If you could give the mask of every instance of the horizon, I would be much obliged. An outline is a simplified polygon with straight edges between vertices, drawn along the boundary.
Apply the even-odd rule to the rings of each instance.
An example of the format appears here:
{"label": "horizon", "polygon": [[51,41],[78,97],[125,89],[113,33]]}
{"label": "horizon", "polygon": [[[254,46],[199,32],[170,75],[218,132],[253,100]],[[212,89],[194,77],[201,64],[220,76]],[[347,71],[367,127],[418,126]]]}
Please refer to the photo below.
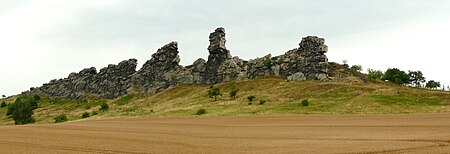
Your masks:
{"label": "horizon", "polygon": [[361,2],[354,0],[349,0],[342,2],[326,1],[312,2],[304,1],[300,2],[287,0],[276,2],[229,1],[225,2],[198,1],[187,3],[175,0],[166,2],[149,1],[79,1],[72,3],[47,0],[49,1],[0,1],[0,43],[2,74],[0,78],[0,95],[17,95],[31,87],[37,87],[54,79],[66,78],[71,72],[78,72],[84,68],[95,67],[99,70],[109,64],[115,64],[127,59],[134,58],[138,60],[138,70],[146,62],[157,49],[172,41],[178,42],[181,65],[186,66],[192,64],[198,57],[207,60],[209,40],[208,35],[218,27],[226,28],[227,48],[232,54],[246,60],[271,54],[275,56],[283,54],[290,49],[297,48],[302,38],[311,35],[324,38],[329,50],[326,54],[330,62],[342,63],[346,59],[349,65],[362,65],[364,73],[369,68],[384,71],[388,68],[398,68],[404,71],[422,71],[427,80],[439,81],[446,86],[450,85],[450,72],[445,72],[449,55],[445,50],[446,39],[450,34],[450,20],[450,2],[443,0],[432,3],[425,1],[379,1]]}

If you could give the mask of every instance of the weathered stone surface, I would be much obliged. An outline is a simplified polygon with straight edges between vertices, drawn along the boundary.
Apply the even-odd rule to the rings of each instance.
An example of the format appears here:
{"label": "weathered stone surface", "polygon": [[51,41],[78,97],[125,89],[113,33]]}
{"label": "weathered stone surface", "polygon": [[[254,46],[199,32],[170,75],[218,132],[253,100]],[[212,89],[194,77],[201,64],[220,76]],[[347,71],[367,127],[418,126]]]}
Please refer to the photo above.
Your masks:
{"label": "weathered stone surface", "polygon": [[217,28],[214,32],[210,34],[209,38],[210,44],[208,48],[209,53],[208,60],[206,64],[205,71],[203,75],[204,83],[208,84],[212,84],[219,83],[223,81],[224,81],[224,76],[229,74],[230,73],[234,76],[237,72],[233,70],[229,70],[228,67],[220,67],[227,61],[228,61],[226,65],[230,65],[230,66],[234,67],[233,63],[228,60],[232,60],[229,50],[226,49],[225,45],[226,41],[225,36],[225,29],[223,28]]}
{"label": "weathered stone surface", "polygon": [[95,67],[84,69],[78,73],[72,73],[66,78],[52,81],[40,87],[31,89],[28,93],[59,98],[115,98],[122,95],[134,93],[157,93],[181,83],[192,84],[215,84],[225,81],[251,79],[262,76],[278,76],[285,77],[289,80],[299,81],[304,80],[328,80],[328,60],[325,54],[329,48],[324,43],[325,39],[314,36],[303,37],[298,48],[288,51],[283,55],[273,57],[271,54],[258,58],[247,61],[243,60],[236,56],[232,57],[229,50],[225,46],[226,41],[224,28],[217,28],[209,37],[210,44],[208,48],[209,54],[207,62],[201,58],[197,60],[191,65],[184,67],[179,64],[180,60],[177,42],[172,42],[158,49],[144,65],[139,71],[135,70],[137,63],[135,59],[126,60],[116,65],[111,65],[102,69],[97,73]]}
{"label": "weathered stone surface", "polygon": [[151,59],[145,63],[141,69],[132,77],[132,83],[137,87],[142,88],[137,92],[150,93],[155,93],[161,91],[170,87],[176,85],[177,81],[175,80],[176,73],[180,68],[179,63],[180,59],[178,55],[178,46],[177,42],[172,42],[160,48],[155,54],[153,54]]}
{"label": "weathered stone surface", "polygon": [[131,84],[129,80],[132,74],[134,74],[137,63],[137,59],[132,59],[123,61],[117,65],[112,65],[112,64],[105,68],[101,69],[98,74],[94,67],[84,69],[78,73],[71,73],[66,79],[53,80],[46,84],[38,88],[33,89],[30,93],[37,94],[43,96],[49,96],[57,98],[62,98],[77,99],[86,97],[105,98],[114,98],[126,94],[126,89],[128,89]]}

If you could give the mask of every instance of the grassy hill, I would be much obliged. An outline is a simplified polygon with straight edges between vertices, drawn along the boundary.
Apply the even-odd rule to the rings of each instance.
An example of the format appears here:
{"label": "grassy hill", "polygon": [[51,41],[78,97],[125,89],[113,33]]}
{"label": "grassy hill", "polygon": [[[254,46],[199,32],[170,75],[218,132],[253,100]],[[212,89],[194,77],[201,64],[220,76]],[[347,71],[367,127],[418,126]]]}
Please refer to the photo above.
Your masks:
{"label": "grassy hill", "polygon": [[[179,85],[160,93],[152,95],[129,95],[113,100],[58,100],[46,98],[41,99],[39,108],[33,112],[37,123],[53,123],[53,118],[61,114],[66,114],[70,120],[79,120],[84,112],[89,112],[92,116],[86,119],[98,119],[116,117],[178,116],[187,117],[197,116],[196,111],[200,109],[205,109],[207,113],[201,116],[251,115],[256,114],[392,114],[415,113],[427,113],[450,112],[450,92],[399,86],[382,82],[362,84],[356,77],[349,77],[345,80],[325,82],[317,81],[286,81],[282,78],[269,77],[257,79],[221,83],[213,86],[221,89],[222,95],[216,102],[207,95],[210,86],[192,85]],[[5,115],[7,108],[1,108],[0,113],[0,124],[13,124],[12,120]],[[240,89],[236,99],[230,98],[228,94],[233,86]],[[108,103],[110,107],[107,111],[99,111],[99,105],[104,102]],[[250,106],[247,98],[250,94],[256,97]],[[302,106],[301,102],[307,98],[309,106]],[[4,100],[9,103],[13,102],[15,97]]]}

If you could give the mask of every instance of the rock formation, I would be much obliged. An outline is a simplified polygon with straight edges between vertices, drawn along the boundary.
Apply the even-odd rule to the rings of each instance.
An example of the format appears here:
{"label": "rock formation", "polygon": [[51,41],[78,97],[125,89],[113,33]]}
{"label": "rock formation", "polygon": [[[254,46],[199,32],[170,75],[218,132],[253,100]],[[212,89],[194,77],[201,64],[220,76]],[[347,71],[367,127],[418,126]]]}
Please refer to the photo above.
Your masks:
{"label": "rock formation", "polygon": [[105,68],[101,69],[99,73],[97,73],[96,68],[93,67],[84,69],[78,73],[71,73],[68,78],[50,81],[50,83],[45,84],[38,88],[33,88],[30,93],[34,94],[58,98],[68,98],[75,99],[87,97],[88,98],[114,98],[126,94],[131,85],[130,79],[135,72],[137,64],[137,59],[131,59],[129,60],[123,61],[117,65],[112,65],[112,64]]}
{"label": "rock formation", "polygon": [[232,57],[229,50],[225,46],[226,41],[224,28],[217,28],[209,37],[210,44],[208,48],[209,54],[207,62],[201,58],[197,60],[191,65],[184,67],[179,64],[180,60],[177,42],[172,42],[158,49],[144,65],[140,70],[136,71],[137,59],[132,59],[121,62],[117,65],[111,65],[102,69],[97,73],[95,67],[84,69],[78,73],[71,73],[68,78],[58,80],[54,80],[40,87],[31,89],[27,93],[50,97],[75,99],[86,98],[115,98],[125,94],[140,93],[156,93],[181,83],[192,84],[214,84],[226,81],[237,80],[252,79],[262,76],[278,76],[285,77],[289,80],[328,80],[327,70],[328,66],[328,60],[325,54],[327,50],[324,39],[313,36],[304,37],[301,41],[298,48],[289,51],[282,55],[274,57],[270,54],[263,57],[245,61],[236,56]]}

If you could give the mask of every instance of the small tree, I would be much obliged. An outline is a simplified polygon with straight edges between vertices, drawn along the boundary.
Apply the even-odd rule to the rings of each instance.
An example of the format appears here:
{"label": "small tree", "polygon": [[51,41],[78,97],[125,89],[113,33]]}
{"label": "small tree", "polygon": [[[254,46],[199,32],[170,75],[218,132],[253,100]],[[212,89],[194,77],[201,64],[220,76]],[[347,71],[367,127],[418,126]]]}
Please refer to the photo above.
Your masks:
{"label": "small tree", "polygon": [[0,108],[6,107],[7,105],[8,104],[4,101],[2,101],[1,105],[0,103]]}
{"label": "small tree", "polygon": [[435,89],[441,86],[440,82],[437,82],[433,80],[431,80],[427,82],[425,87],[427,88],[434,89]]}
{"label": "small tree", "polygon": [[2,95],[2,98],[6,98],[6,95]]}
{"label": "small tree", "polygon": [[362,66],[360,65],[353,65],[353,67],[352,65],[350,69],[353,71],[357,72],[361,72],[362,70]]}
{"label": "small tree", "polygon": [[400,70],[396,68],[389,68],[384,74],[383,80],[386,80],[392,83],[401,85],[409,83],[409,76],[405,72]]}
{"label": "small tree", "polygon": [[11,105],[8,106],[8,108],[7,115],[11,117],[14,121],[16,125],[32,123],[35,121],[33,117],[32,118],[33,112],[33,110],[37,108],[36,102],[32,97],[24,95],[17,98],[15,102]]}
{"label": "small tree", "polygon": [[255,96],[251,95],[247,97],[248,101],[251,102],[255,99]]}
{"label": "small tree", "polygon": [[412,86],[417,87],[419,87],[420,88],[422,84],[423,83],[425,82],[425,78],[422,73],[421,71],[408,71],[408,75],[410,79],[411,80],[409,80],[412,85]]}
{"label": "small tree", "polygon": [[237,93],[238,95],[239,89],[235,86],[233,86],[229,94],[230,98],[235,99],[236,99]]}
{"label": "small tree", "polygon": [[68,121],[68,119],[66,115],[64,114],[60,114],[62,115],[59,115],[53,119],[56,120],[54,122],[56,123],[60,123]]}
{"label": "small tree", "polygon": [[210,89],[208,91],[208,95],[210,98],[214,98],[214,101],[217,101],[217,97],[219,96],[223,96],[222,95],[219,88],[215,88],[212,86],[210,86]]}
{"label": "small tree", "polygon": [[378,70],[368,69],[368,76],[369,80],[373,81],[378,80],[383,78],[384,74],[382,71]]}

